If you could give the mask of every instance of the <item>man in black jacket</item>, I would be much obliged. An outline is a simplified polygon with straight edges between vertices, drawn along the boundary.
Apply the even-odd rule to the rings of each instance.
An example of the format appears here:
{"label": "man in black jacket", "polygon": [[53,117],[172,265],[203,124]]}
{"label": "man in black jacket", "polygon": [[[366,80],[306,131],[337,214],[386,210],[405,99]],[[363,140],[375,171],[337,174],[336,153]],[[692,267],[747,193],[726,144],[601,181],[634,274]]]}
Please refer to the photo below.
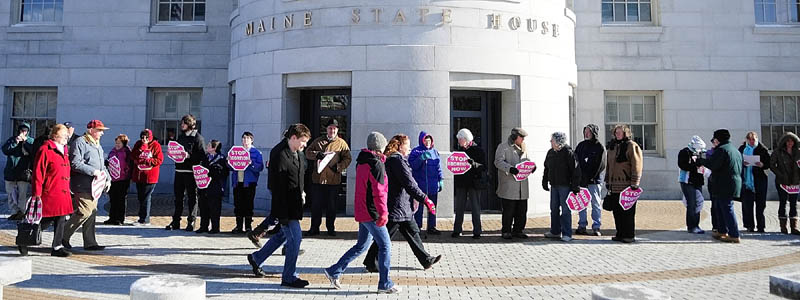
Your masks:
{"label": "man in black jacket", "polygon": [[30,187],[31,175],[31,167],[33,159],[32,153],[34,152],[33,145],[34,139],[29,136],[31,127],[28,123],[24,122],[17,127],[17,135],[10,138],[3,144],[2,149],[3,153],[7,156],[6,165],[4,171],[5,186],[8,197],[8,208],[14,212],[8,219],[11,220],[21,220],[24,216],[27,204],[27,194]]}
{"label": "man in black jacket", "polygon": [[[567,143],[566,134],[559,132],[554,132],[551,137],[551,148],[548,152],[544,164],[545,167],[542,182],[543,189],[546,191],[551,191],[550,205],[551,227],[550,231],[545,233],[545,237],[550,238],[560,238],[563,242],[568,242],[572,240],[572,230],[571,226],[572,218],[572,213],[567,204],[567,198],[570,192],[578,194],[580,190],[579,187],[581,176],[581,170],[576,157],[572,149]],[[548,183],[552,186],[552,190],[548,187]]]}
{"label": "man in black jacket", "polygon": [[588,224],[587,215],[588,208],[579,212],[579,218],[578,227],[574,234],[583,235],[587,235],[600,236],[601,216],[600,196],[603,186],[603,174],[605,170],[606,162],[605,148],[598,138],[599,127],[594,124],[589,124],[584,127],[584,140],[578,144],[575,150],[575,154],[578,160],[581,171],[581,177],[580,186],[588,189],[592,197],[591,202],[592,232],[590,235],[586,229]]}
{"label": "man in black jacket", "polygon": [[195,165],[200,165],[202,160],[206,158],[205,144],[204,139],[199,133],[196,127],[196,119],[192,114],[183,116],[180,124],[182,133],[177,137],[177,142],[182,145],[188,154],[183,163],[175,163],[174,186],[174,204],[175,208],[171,224],[166,226],[165,230],[176,230],[180,228],[180,221],[183,210],[184,200],[184,193],[187,197],[188,210],[186,231],[194,231],[194,223],[197,213],[197,189],[192,168]]}
{"label": "man in black jacket", "polygon": [[280,231],[271,237],[261,249],[247,256],[248,261],[256,277],[263,277],[267,275],[260,267],[277,248],[286,243],[285,261],[281,285],[296,288],[302,288],[308,285],[308,281],[300,279],[296,271],[296,265],[298,253],[302,238],[302,233],[299,222],[302,218],[303,212],[303,199],[304,177],[306,166],[305,158],[302,152],[310,138],[310,131],[304,124],[293,124],[285,134],[286,138],[274,147],[275,156],[270,159],[268,169],[268,187],[272,194],[271,215],[279,220],[280,226]]}

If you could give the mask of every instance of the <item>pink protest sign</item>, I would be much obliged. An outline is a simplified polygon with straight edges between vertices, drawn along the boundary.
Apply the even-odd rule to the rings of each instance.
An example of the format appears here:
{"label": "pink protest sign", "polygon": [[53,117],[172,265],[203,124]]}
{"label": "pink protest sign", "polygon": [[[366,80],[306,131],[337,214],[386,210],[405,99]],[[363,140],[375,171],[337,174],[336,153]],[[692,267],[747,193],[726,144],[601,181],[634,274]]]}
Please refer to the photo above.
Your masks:
{"label": "pink protest sign", "polygon": [[642,193],[642,189],[640,188],[633,190],[629,187],[625,188],[620,194],[619,202],[621,206],[624,210],[629,210],[637,201]]}
{"label": "pink protest sign", "polygon": [[170,141],[168,144],[167,156],[177,163],[183,163],[189,154],[185,150],[185,149],[182,145],[175,141]]}
{"label": "pink protest sign", "polygon": [[572,192],[569,193],[567,200],[567,204],[570,210],[574,212],[578,212],[582,211],[588,207],[591,202],[591,194],[587,188],[580,188],[579,194],[577,195]]}
{"label": "pink protest sign", "polygon": [[192,167],[193,169],[193,173],[196,184],[198,189],[206,189],[210,184],[212,178],[209,175],[209,170],[201,165],[196,165]]}
{"label": "pink protest sign", "polygon": [[[140,153],[139,158],[141,160],[146,160],[152,158],[152,152],[148,150],[144,150]],[[137,169],[144,171],[151,170],[152,168],[153,167],[146,163],[141,163],[137,165]]]}
{"label": "pink protest sign", "polygon": [[518,174],[514,176],[516,181],[522,181],[526,179],[530,176],[536,168],[536,164],[534,162],[530,161],[524,161],[519,163],[515,166],[519,172]]}
{"label": "pink protest sign", "polygon": [[92,195],[94,200],[98,200],[104,191],[106,186],[106,176],[107,176],[105,171],[102,171],[100,175],[100,176],[94,178],[92,182]]}
{"label": "pink protest sign", "polygon": [[472,166],[468,161],[470,159],[468,155],[464,152],[454,152],[446,159],[446,165],[447,169],[451,171],[455,175],[460,175],[464,174],[470,170]]}
{"label": "pink protest sign", "polygon": [[247,149],[242,146],[233,146],[228,152],[227,160],[229,165],[233,170],[238,171],[244,171],[251,163],[250,153]]}
{"label": "pink protest sign", "polygon": [[796,194],[800,193],[800,185],[789,185],[781,184],[780,187],[789,194]]}
{"label": "pink protest sign", "polygon": [[112,180],[116,180],[120,178],[121,176],[121,166],[119,160],[116,156],[109,158],[108,172],[109,171]]}

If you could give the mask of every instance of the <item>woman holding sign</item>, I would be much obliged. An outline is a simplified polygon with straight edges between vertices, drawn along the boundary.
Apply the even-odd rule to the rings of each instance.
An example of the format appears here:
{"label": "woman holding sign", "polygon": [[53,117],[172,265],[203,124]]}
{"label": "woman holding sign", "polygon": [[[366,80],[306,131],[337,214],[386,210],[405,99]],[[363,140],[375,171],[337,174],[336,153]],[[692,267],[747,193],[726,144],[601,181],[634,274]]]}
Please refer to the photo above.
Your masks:
{"label": "woman holding sign", "polygon": [[[199,201],[198,205],[201,219],[199,228],[195,233],[202,233],[207,232],[213,234],[220,232],[221,202],[225,192],[224,189],[229,171],[225,157],[221,152],[222,145],[220,141],[216,140],[212,140],[208,143],[207,150],[207,158],[202,162],[202,166],[208,169],[208,177],[210,177],[210,182],[207,187],[203,189],[199,189]],[[211,229],[209,231],[209,225],[211,225]]]}
{"label": "woman holding sign", "polygon": [[[543,189],[551,192],[550,205],[551,227],[550,231],[545,233],[545,238],[550,238],[561,239],[561,241],[568,242],[572,240],[572,213],[567,203],[567,199],[570,193],[579,194],[580,192],[581,170],[574,152],[568,144],[566,134],[562,132],[554,132],[551,137],[551,148],[547,153],[544,165],[544,172],[542,182]],[[550,185],[548,188],[548,181]]]}
{"label": "woman holding sign", "polygon": [[253,147],[254,135],[250,132],[244,132],[242,136],[242,145],[249,154],[250,159],[250,163],[245,170],[235,172],[236,176],[233,183],[234,201],[234,209],[236,220],[236,226],[230,233],[239,234],[252,231],[252,221],[255,195],[260,173],[264,168],[263,158],[260,151]]}
{"label": "woman holding sign", "polygon": [[[796,207],[798,194],[796,189],[790,187],[800,185],[800,169],[797,162],[800,158],[800,138],[793,133],[787,132],[780,140],[770,159],[771,164],[770,168],[775,175],[775,185],[780,199],[778,213],[780,224],[781,232],[785,234],[789,233],[787,226],[787,216],[791,223],[791,234],[800,235],[800,232],[797,228],[798,216]],[[787,215],[786,208],[787,200],[789,203],[789,211]]]}
{"label": "woman holding sign", "polygon": [[473,141],[474,136],[468,128],[462,128],[457,132],[458,146],[457,151],[464,152],[469,158],[467,162],[472,166],[466,173],[454,176],[455,196],[455,217],[452,237],[456,238],[461,236],[465,209],[469,205],[471,210],[473,231],[473,239],[479,239],[482,231],[480,215],[481,211],[480,201],[482,190],[487,188],[489,183],[486,172],[486,155],[482,148]]}
{"label": "woman holding sign", "polygon": [[[498,175],[497,197],[502,199],[502,228],[501,230],[503,239],[520,238],[525,238],[529,237],[523,231],[525,227],[527,219],[527,202],[529,195],[529,191],[527,177],[519,179],[520,170],[517,167],[520,163],[531,160],[524,141],[525,137],[529,134],[523,129],[518,127],[512,129],[511,133],[506,143],[502,143],[497,147],[495,155],[494,164],[497,169]],[[530,174],[536,171],[534,167]]]}
{"label": "woman holding sign", "polygon": [[132,181],[136,183],[137,196],[139,203],[138,221],[133,225],[149,225],[150,219],[151,196],[159,179],[160,166],[164,159],[161,146],[159,142],[153,139],[153,135],[151,129],[144,129],[140,134],[140,140],[136,142],[131,154],[135,167],[133,168]]}
{"label": "woman holding sign", "polygon": [[103,223],[107,225],[123,225],[125,220],[126,208],[127,201],[126,198],[130,184],[131,173],[133,164],[131,150],[128,146],[129,139],[126,134],[121,134],[115,138],[115,146],[109,153],[107,161],[107,165],[111,178],[111,187],[109,192],[110,204],[109,219]]}
{"label": "woman holding sign", "polygon": [[635,219],[636,205],[635,203],[626,210],[620,203],[620,195],[625,189],[638,190],[643,168],[642,160],[642,154],[640,146],[632,140],[632,134],[628,125],[619,124],[614,126],[613,133],[613,138],[609,143],[607,147],[607,162],[606,185],[609,193],[604,200],[608,204],[604,204],[604,208],[610,207],[613,212],[617,233],[611,240],[626,243],[630,243],[635,241]]}

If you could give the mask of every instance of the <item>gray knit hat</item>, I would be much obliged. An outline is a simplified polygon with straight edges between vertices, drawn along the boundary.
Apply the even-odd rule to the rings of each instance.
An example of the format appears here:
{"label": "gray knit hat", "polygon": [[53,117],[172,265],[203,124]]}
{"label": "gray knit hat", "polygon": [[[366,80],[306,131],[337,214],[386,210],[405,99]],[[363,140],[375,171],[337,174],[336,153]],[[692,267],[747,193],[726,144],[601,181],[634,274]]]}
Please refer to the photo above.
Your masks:
{"label": "gray knit hat", "polygon": [[554,132],[551,136],[554,141],[559,145],[562,146],[567,144],[567,137],[565,133],[561,132]]}
{"label": "gray knit hat", "polygon": [[379,132],[372,132],[368,135],[367,140],[367,148],[370,150],[376,151],[383,152],[388,143],[385,137]]}

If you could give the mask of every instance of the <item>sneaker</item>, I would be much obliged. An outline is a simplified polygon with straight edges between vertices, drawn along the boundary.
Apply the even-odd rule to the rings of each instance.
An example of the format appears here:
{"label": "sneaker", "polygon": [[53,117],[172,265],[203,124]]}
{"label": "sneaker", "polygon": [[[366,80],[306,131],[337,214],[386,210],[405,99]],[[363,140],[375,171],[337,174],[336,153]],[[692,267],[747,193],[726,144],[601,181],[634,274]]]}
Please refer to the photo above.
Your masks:
{"label": "sneaker", "polygon": [[105,249],[107,247],[98,245],[92,245],[94,246],[84,247],[84,250],[89,251],[101,251]]}
{"label": "sneaker", "polygon": [[561,238],[561,235],[551,233],[549,231],[545,233],[544,236],[546,238],[556,239]]}
{"label": "sneaker", "polygon": [[262,245],[260,241],[260,235],[252,231],[248,233],[247,232],[247,237],[255,247],[260,248],[262,247]]}
{"label": "sneaker", "polygon": [[428,265],[424,266],[424,269],[427,270],[433,267],[433,265],[434,265],[440,261],[442,257],[442,255],[438,255],[432,259]]}
{"label": "sneaker", "polygon": [[395,285],[387,289],[378,289],[378,294],[393,294],[398,293],[400,292],[400,288]]}
{"label": "sneaker", "polygon": [[142,220],[138,220],[138,221],[133,223],[134,226],[149,226],[150,224],[151,223]]}
{"label": "sneaker", "polygon": [[327,269],[323,269],[324,274],[329,281],[330,281],[331,285],[334,289],[341,289],[340,279],[339,278],[335,278],[328,273]]}
{"label": "sneaker", "polygon": [[71,253],[64,248],[63,247],[57,250],[52,250],[51,252],[51,256],[62,257],[67,257],[71,256]]}
{"label": "sneaker", "polygon": [[251,265],[253,274],[256,276],[254,277],[259,277],[259,278],[268,276],[268,274],[262,270],[258,264],[255,261],[252,255],[253,254],[248,254],[247,257],[248,263]]}
{"label": "sneaker", "polygon": [[561,241],[565,242],[569,242],[573,240],[573,238],[569,236],[562,236],[561,239]]}
{"label": "sneaker", "polygon": [[586,229],[587,228],[579,228],[574,231],[575,236],[576,235],[589,235]]}
{"label": "sneaker", "polygon": [[452,238],[457,238],[461,236],[461,233],[459,232],[453,232],[451,235]]}
{"label": "sneaker", "polygon": [[512,237],[511,233],[503,233],[502,236],[503,239],[512,239]]}
{"label": "sneaker", "polygon": [[441,235],[441,231],[437,230],[439,229],[433,228],[429,228],[428,230],[427,228],[427,233],[431,235]]}
{"label": "sneaker", "polygon": [[694,228],[696,229],[692,230],[692,233],[697,234],[704,234],[705,232],[705,231],[699,228]]}
{"label": "sneaker", "polygon": [[293,282],[290,283],[286,282],[282,282],[281,285],[282,286],[294,288],[304,288],[309,285],[309,281],[303,280],[298,278]]}
{"label": "sneaker", "polygon": [[593,229],[591,235],[594,236],[602,236],[602,235],[599,229]]}
{"label": "sneaker", "polygon": [[522,232],[518,233],[512,233],[512,237],[516,238],[527,239],[528,237],[528,235],[524,233],[520,233]]}

